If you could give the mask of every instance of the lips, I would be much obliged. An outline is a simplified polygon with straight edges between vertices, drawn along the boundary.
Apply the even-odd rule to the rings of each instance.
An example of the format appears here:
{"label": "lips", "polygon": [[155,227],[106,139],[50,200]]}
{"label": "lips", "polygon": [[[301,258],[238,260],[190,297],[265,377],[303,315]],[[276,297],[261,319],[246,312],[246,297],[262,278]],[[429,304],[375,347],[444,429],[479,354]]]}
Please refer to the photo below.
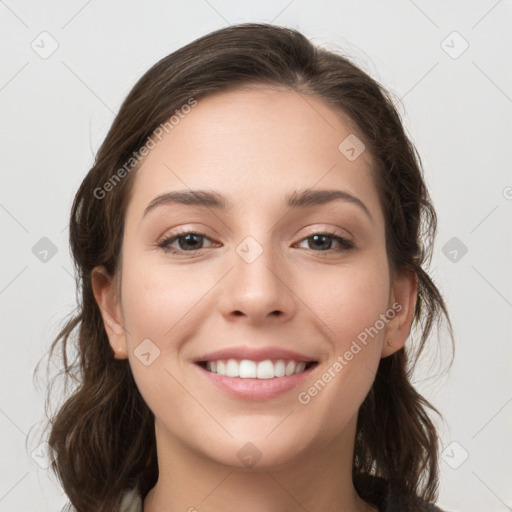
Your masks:
{"label": "lips", "polygon": [[245,346],[223,349],[212,352],[195,359],[195,364],[209,381],[235,397],[248,399],[267,399],[274,398],[285,392],[294,388],[317,366],[318,362],[313,356],[275,347],[253,348]]}
{"label": "lips", "polygon": [[[266,401],[288,396],[288,393],[300,386],[304,387],[306,380],[310,378],[311,373],[315,371],[318,363],[313,363],[303,371],[299,373],[294,373],[288,376],[261,379],[257,378],[249,378],[231,377],[212,372],[206,369],[201,363],[193,364],[200,379],[205,379],[205,382],[233,398],[238,399],[243,401],[248,400]],[[302,361],[301,365],[306,364]]]}

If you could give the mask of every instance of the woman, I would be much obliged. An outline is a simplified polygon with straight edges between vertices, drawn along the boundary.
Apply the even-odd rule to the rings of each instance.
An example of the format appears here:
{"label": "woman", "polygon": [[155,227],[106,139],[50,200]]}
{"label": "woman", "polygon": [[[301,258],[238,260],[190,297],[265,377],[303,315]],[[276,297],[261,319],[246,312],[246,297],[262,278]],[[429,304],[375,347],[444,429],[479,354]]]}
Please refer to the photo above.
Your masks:
{"label": "woman", "polygon": [[243,24],[210,33],[161,60],[143,76],[128,95],[75,198],[71,214],[70,241],[79,276],[81,306],[51,346],[67,351],[76,329],[76,360],[65,360],[65,372],[80,383],[52,420],[49,442],[57,456],[53,466],[75,511],[199,510],[292,511],[434,511],[438,480],[438,437],[427,410],[437,411],[415,390],[408,378],[436,322],[449,317],[440,293],[424,269],[430,255],[437,220],[422,177],[420,160],[387,93],[371,78],[341,55],[316,47],[297,31],[264,24]]}

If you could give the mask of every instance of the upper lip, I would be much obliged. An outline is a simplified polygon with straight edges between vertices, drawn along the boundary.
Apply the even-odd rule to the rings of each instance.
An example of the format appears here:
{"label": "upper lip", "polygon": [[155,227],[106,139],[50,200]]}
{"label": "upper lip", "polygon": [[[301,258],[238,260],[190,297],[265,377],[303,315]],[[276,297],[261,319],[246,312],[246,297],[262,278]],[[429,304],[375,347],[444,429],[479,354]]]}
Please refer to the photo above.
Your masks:
{"label": "upper lip", "polygon": [[220,360],[226,360],[230,359],[241,360],[245,359],[254,361],[273,360],[292,360],[298,362],[306,362],[317,361],[313,358],[287,349],[271,346],[257,348],[245,346],[237,346],[213,351],[195,359],[196,363]]}

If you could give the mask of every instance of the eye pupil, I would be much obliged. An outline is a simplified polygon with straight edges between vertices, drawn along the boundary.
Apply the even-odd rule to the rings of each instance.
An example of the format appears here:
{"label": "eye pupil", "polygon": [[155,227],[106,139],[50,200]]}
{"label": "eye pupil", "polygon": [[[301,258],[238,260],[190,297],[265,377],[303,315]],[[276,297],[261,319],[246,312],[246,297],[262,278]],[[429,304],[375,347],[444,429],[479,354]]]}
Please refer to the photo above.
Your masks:
{"label": "eye pupil", "polygon": [[[194,233],[189,233],[189,234],[179,237],[179,245],[181,250],[191,249],[194,250],[198,248],[201,244],[203,237],[202,235],[192,234]],[[184,239],[186,244],[190,244],[191,243],[193,245],[186,247],[182,242]]]}
{"label": "eye pupil", "polygon": [[[316,249],[317,248],[319,248],[323,250],[328,250],[331,248],[332,244],[332,237],[329,235],[313,235],[312,238],[314,241]],[[321,242],[318,245],[317,242]],[[328,241],[326,244],[326,240]]]}

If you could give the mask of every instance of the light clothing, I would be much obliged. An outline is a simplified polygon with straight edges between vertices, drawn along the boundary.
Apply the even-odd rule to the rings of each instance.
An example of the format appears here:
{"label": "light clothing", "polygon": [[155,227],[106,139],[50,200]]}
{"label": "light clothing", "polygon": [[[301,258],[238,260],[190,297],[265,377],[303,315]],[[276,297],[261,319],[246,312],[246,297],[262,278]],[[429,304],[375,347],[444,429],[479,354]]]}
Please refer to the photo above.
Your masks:
{"label": "light clothing", "polygon": [[126,492],[121,503],[120,512],[142,512],[143,510],[142,504],[142,500],[136,488]]}

